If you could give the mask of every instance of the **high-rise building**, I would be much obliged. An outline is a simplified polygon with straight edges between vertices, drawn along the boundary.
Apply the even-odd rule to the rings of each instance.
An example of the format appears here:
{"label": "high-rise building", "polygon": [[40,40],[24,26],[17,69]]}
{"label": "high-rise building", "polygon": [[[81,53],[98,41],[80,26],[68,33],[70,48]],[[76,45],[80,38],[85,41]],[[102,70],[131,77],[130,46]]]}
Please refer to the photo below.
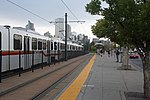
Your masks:
{"label": "high-rise building", "polygon": [[58,38],[64,39],[64,18],[57,18],[56,20],[55,18],[55,23],[56,21],[55,26],[55,37]]}
{"label": "high-rise building", "polygon": [[83,34],[78,34],[78,41],[82,41],[84,37]]}
{"label": "high-rise building", "polygon": [[44,32],[44,36],[51,37],[49,38],[53,37],[49,31],[45,33]]}
{"label": "high-rise building", "polygon": [[71,32],[71,36],[70,37],[73,42],[77,42],[77,33],[75,32]]}
{"label": "high-rise building", "polygon": [[26,26],[26,30],[30,30],[35,31],[34,24],[29,21],[28,20],[28,24]]}
{"label": "high-rise building", "polygon": [[67,25],[67,39],[70,40],[71,36],[71,27],[68,23]]}

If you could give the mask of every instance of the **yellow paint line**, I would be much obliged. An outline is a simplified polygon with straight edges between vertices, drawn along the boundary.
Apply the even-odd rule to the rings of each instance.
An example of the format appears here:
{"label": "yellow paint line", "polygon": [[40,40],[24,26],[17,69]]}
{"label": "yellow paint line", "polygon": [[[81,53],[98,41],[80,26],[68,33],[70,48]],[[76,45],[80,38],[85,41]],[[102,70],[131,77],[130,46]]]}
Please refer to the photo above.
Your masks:
{"label": "yellow paint line", "polygon": [[96,57],[96,55],[94,55],[90,61],[82,71],[79,75],[67,89],[58,97],[58,100],[76,100],[76,98],[78,95],[83,85],[86,80],[91,69],[93,64]]}

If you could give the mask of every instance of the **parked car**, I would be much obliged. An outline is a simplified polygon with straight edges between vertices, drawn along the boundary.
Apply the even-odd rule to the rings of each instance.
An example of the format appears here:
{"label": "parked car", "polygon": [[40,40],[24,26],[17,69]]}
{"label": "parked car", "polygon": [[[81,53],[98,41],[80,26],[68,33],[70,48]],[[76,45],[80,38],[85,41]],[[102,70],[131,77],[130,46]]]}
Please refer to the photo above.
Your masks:
{"label": "parked car", "polygon": [[131,52],[130,51],[129,56],[131,59],[134,58],[139,58],[139,54],[136,52]]}

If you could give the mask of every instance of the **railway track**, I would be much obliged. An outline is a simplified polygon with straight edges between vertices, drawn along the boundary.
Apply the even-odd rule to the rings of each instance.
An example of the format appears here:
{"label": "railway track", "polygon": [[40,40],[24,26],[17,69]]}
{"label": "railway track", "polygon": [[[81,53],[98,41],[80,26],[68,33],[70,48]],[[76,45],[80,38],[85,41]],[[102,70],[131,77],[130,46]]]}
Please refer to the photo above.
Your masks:
{"label": "railway track", "polygon": [[[86,55],[81,58],[69,63],[68,64],[63,66],[59,68],[54,70],[54,71],[47,73],[39,77],[32,79],[32,81],[28,81],[19,86],[14,87],[9,90],[5,91],[1,93],[0,94],[0,99],[3,100],[9,99],[13,98],[13,100],[20,100],[18,99],[25,100],[29,99],[32,100],[37,100],[47,98],[54,98],[66,85],[67,87],[67,83],[66,81],[64,82],[64,80],[67,80],[69,85],[69,82],[70,81],[75,78],[69,78],[71,79],[68,82],[68,77],[69,77],[74,73],[76,73],[80,71],[77,69],[82,69],[84,64],[86,64],[92,56],[93,55]],[[59,86],[60,82],[61,84],[62,86]],[[59,88],[59,90],[57,86],[61,87]],[[64,83],[63,86],[62,83]],[[53,93],[54,91],[55,91],[55,93]],[[56,91],[55,90],[57,90],[57,93]],[[75,77],[75,75],[73,76]]]}

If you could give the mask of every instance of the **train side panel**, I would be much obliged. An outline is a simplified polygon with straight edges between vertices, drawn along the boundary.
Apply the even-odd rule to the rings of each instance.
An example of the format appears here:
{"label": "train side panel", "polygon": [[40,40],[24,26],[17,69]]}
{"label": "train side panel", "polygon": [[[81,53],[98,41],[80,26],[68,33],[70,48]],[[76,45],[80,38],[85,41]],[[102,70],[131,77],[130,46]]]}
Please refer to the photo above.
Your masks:
{"label": "train side panel", "polygon": [[[7,50],[8,46],[8,30],[6,28],[2,27],[0,27],[1,37],[1,43],[2,57],[2,72],[9,70],[9,66],[8,57],[7,52],[8,54],[8,48]],[[6,55],[4,55],[5,52]]]}
{"label": "train side panel", "polygon": [[[37,34],[32,33],[25,30],[14,29],[12,28],[7,29],[2,26],[0,26],[1,41],[1,45],[0,47],[2,51],[2,72],[13,70],[19,68],[19,60],[21,61],[20,64],[21,64],[20,66],[22,69],[26,69],[31,68],[32,65],[37,65],[43,63],[51,63],[57,61],[64,60],[65,56],[65,42],[57,38],[51,38]],[[81,53],[83,48],[81,45],[77,45],[73,43],[69,42],[67,44],[67,59],[72,58],[77,56],[83,53]],[[33,53],[34,50],[34,55]]]}

